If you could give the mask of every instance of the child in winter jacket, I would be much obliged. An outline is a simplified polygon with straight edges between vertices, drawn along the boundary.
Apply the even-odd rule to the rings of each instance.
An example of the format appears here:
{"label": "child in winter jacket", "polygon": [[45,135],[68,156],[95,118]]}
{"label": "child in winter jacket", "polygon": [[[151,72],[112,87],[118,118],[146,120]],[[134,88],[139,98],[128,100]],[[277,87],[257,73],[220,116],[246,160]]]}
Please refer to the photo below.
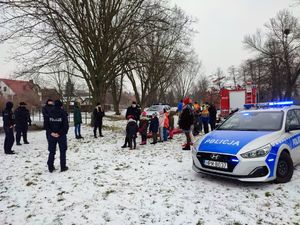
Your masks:
{"label": "child in winter jacket", "polygon": [[[136,149],[136,141],[138,129],[138,126],[135,120],[134,120],[132,115],[129,115],[128,118],[128,120],[126,128],[126,138],[127,138],[129,142],[129,146],[130,150],[135,149]],[[131,145],[133,144],[134,146]]]}
{"label": "child in winter jacket", "polygon": [[168,131],[169,127],[169,115],[166,109],[164,109],[164,119],[163,134],[163,141],[167,141],[169,133]]}
{"label": "child in winter jacket", "polygon": [[165,114],[163,113],[159,113],[159,119],[158,117],[159,121],[159,136],[160,140],[158,141],[163,142],[163,130],[164,126]]}
{"label": "child in winter jacket", "polygon": [[149,122],[147,117],[147,113],[143,111],[142,116],[139,123],[139,132],[141,135],[142,140],[140,145],[146,145],[147,141],[147,134]]}
{"label": "child in winter jacket", "polygon": [[157,142],[157,134],[159,130],[159,120],[156,113],[155,112],[152,116],[150,123],[150,127],[149,130],[152,134],[153,142],[150,144],[156,144]]}
{"label": "child in winter jacket", "polygon": [[174,126],[175,120],[174,122],[174,117],[176,113],[177,112],[171,111],[170,110],[169,117],[169,139],[173,139],[174,131]]}

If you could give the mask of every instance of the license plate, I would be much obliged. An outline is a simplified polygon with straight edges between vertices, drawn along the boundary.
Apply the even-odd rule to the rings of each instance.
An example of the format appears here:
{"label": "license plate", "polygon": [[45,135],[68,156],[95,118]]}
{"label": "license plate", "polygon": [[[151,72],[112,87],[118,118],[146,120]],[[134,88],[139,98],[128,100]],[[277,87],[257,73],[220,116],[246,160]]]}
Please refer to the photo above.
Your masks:
{"label": "license plate", "polygon": [[204,163],[206,166],[213,167],[217,168],[228,169],[228,164],[226,162],[222,162],[207,160],[205,160]]}

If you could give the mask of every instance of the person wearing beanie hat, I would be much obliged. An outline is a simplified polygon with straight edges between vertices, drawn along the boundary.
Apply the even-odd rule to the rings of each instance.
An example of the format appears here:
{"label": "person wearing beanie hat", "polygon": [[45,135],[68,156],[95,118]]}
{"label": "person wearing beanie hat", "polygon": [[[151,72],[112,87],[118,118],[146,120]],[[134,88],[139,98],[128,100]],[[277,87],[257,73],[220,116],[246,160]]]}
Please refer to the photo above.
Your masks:
{"label": "person wearing beanie hat", "polygon": [[68,116],[66,112],[62,109],[63,104],[60,100],[56,100],[55,103],[55,107],[50,111],[49,115],[46,119],[45,124],[46,131],[49,135],[48,140],[48,146],[49,154],[47,163],[49,172],[51,173],[55,170],[54,163],[55,156],[56,152],[56,148],[57,144],[59,145],[60,155],[60,162],[61,172],[68,170],[68,168],[66,165],[67,138],[67,135],[69,127],[68,120]]}
{"label": "person wearing beanie hat", "polygon": [[28,127],[29,126],[31,126],[30,112],[29,111],[26,107],[26,103],[24,102],[20,102],[19,107],[15,110],[14,115],[15,115],[15,119],[16,127],[15,125],[16,131],[16,143],[17,145],[21,145],[20,140],[21,142],[21,137],[22,135],[23,139],[24,144],[29,144],[27,137]]}
{"label": "person wearing beanie hat", "polygon": [[149,121],[147,117],[147,113],[144,111],[143,113],[142,111],[142,116],[140,120],[139,126],[139,130],[138,130],[141,135],[141,144],[139,145],[146,145],[147,143],[147,135],[149,123]]}
{"label": "person wearing beanie hat", "polygon": [[2,114],[3,120],[3,127],[5,132],[4,149],[5,154],[15,154],[15,152],[11,150],[14,142],[14,133],[13,128],[15,124],[14,115],[12,110],[13,106],[13,103],[9,101],[9,102],[6,103],[6,107]]}
{"label": "person wearing beanie hat", "polygon": [[105,113],[103,109],[102,108],[100,103],[97,103],[97,104],[93,112],[94,129],[93,131],[94,133],[94,138],[97,138],[97,129],[99,132],[99,136],[102,137],[103,137],[102,131],[103,119],[104,115],[105,117]]}
{"label": "person wearing beanie hat", "polygon": [[182,130],[185,134],[187,141],[182,150],[190,150],[190,147],[192,143],[192,126],[194,122],[194,116],[193,109],[191,105],[192,102],[190,98],[188,97],[187,96],[184,100],[184,106],[181,114],[179,120],[179,125]]}

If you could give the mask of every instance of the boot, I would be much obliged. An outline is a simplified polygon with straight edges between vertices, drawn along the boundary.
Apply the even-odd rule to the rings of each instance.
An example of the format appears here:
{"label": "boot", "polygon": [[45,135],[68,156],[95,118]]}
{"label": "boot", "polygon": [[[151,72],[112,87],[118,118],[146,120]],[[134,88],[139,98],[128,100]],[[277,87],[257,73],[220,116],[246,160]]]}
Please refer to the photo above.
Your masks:
{"label": "boot", "polygon": [[183,150],[190,150],[190,143],[189,143],[185,145],[182,149]]}
{"label": "boot", "polygon": [[25,141],[24,144],[29,144],[29,142],[27,141]]}
{"label": "boot", "polygon": [[21,146],[23,144],[19,143],[16,143],[16,145]]}
{"label": "boot", "polygon": [[122,148],[127,148],[127,145],[123,145],[123,146],[120,147]]}
{"label": "boot", "polygon": [[67,166],[63,168],[61,168],[61,172],[67,171],[69,168]]}
{"label": "boot", "polygon": [[146,141],[142,141],[140,145],[146,145]]}
{"label": "boot", "polygon": [[84,138],[80,135],[79,134],[78,139],[82,139]]}

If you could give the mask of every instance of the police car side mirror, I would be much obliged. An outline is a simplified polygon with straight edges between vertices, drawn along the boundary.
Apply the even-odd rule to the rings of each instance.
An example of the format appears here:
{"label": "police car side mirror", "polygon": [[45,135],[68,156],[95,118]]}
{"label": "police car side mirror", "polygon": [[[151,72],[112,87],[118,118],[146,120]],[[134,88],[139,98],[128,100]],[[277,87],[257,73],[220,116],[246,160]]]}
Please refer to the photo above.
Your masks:
{"label": "police car side mirror", "polygon": [[296,130],[300,130],[300,125],[299,125],[292,124],[288,126],[286,130],[287,132]]}

